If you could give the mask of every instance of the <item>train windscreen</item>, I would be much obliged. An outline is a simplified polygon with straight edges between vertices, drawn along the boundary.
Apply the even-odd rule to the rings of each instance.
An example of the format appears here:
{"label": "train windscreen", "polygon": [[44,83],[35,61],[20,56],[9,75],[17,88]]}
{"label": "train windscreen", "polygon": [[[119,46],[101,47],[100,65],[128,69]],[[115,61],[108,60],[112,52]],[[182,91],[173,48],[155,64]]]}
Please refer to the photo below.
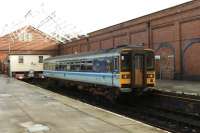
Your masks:
{"label": "train windscreen", "polygon": [[153,52],[149,52],[148,54],[147,52],[146,59],[146,66],[147,70],[153,70],[155,66],[154,52],[153,54]]}

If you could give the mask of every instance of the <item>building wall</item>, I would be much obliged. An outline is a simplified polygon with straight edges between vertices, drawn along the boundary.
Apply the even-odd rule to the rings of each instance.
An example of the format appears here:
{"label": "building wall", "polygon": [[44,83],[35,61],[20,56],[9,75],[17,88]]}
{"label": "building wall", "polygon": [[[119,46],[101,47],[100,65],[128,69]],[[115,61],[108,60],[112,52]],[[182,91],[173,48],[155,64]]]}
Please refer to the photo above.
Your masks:
{"label": "building wall", "polygon": [[53,38],[38,30],[31,26],[27,26],[18,30],[3,36],[4,37],[0,37],[0,65],[1,63],[0,71],[6,73],[7,73],[7,69],[5,63],[8,58],[8,55],[11,54],[17,54],[36,55],[57,55],[59,51],[59,42]]}
{"label": "building wall", "polygon": [[[46,52],[45,53],[55,54],[55,56],[58,52],[58,41],[55,40],[44,33],[34,28],[35,27],[28,26],[8,34],[2,37],[0,37],[0,52],[9,52],[9,45],[10,47],[10,53],[13,54],[21,54],[22,52],[25,54],[37,53],[38,54],[42,52],[42,53]],[[29,35],[31,36],[28,36]]]}
{"label": "building wall", "polygon": [[[10,66],[11,66],[10,68],[11,72],[29,72],[30,70],[39,71],[43,71],[43,63],[39,63],[39,56],[43,56],[43,59],[45,59],[51,56],[49,55],[11,55],[9,56],[10,62]],[[19,63],[19,56],[23,56],[23,63]]]}
{"label": "building wall", "polygon": [[[78,40],[74,40],[65,44],[61,49],[61,54],[68,54],[84,52],[92,51],[116,47],[120,45],[129,44],[139,44],[143,43],[146,48],[154,48],[156,56],[160,56],[160,60],[156,60],[156,67],[158,78],[169,79],[196,79],[200,80],[200,72],[198,68],[200,68],[200,58],[195,58],[200,56],[200,48],[198,44],[200,44],[200,0],[194,0],[189,2],[148,15],[132,20],[109,27],[90,33],[89,32],[89,37],[82,38]],[[84,50],[80,48],[85,46]]]}

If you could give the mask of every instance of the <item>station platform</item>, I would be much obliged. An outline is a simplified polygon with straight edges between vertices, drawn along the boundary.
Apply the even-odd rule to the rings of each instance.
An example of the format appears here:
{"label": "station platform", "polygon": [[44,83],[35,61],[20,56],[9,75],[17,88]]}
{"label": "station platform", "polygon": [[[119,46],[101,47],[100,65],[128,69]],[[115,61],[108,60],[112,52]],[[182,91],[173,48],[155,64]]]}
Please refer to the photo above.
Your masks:
{"label": "station platform", "polygon": [[129,132],[138,133],[162,133],[167,132],[162,130],[145,124],[135,120],[130,119],[120,115],[110,112],[64,96],[43,89],[39,87],[34,86],[24,82],[13,79],[0,76],[0,133],[131,133]]}
{"label": "station platform", "polygon": [[200,96],[200,80],[199,82],[197,81],[187,81],[171,80],[157,80],[156,87],[155,89],[161,91],[166,92],[170,92],[179,94],[183,94],[196,96]]}

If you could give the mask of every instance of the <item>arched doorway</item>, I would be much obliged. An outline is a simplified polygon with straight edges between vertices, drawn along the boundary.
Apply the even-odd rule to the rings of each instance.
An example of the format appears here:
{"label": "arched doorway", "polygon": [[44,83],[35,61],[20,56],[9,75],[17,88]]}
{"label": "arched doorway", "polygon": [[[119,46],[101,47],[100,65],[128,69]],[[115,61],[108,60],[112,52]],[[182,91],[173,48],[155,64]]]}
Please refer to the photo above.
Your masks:
{"label": "arched doorway", "polygon": [[184,75],[183,75],[185,79],[196,80],[200,80],[200,59],[199,57],[200,53],[199,55],[200,47],[200,38],[196,38],[198,39],[192,39],[186,42],[185,43],[183,50],[183,56],[182,60],[183,64],[183,71]]}
{"label": "arched doorway", "polygon": [[158,79],[172,80],[174,79],[175,63],[175,51],[173,47],[172,48],[171,44],[165,43],[164,44],[160,44],[158,48],[155,51],[156,67],[156,75]]}

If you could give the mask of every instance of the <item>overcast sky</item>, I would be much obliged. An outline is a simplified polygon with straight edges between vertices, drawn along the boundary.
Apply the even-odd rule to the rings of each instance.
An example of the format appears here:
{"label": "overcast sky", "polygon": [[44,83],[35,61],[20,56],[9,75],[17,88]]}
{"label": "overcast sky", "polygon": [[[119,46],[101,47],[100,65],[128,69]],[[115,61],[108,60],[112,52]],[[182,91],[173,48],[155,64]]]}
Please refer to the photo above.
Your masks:
{"label": "overcast sky", "polygon": [[7,23],[11,28],[14,23],[18,22],[23,19],[25,15],[30,9],[35,11],[40,10],[44,8],[46,14],[56,11],[56,15],[63,19],[67,21],[67,23],[72,24],[82,31],[82,32],[86,33],[100,29],[106,27],[122,22],[135,18],[157,11],[176,5],[187,2],[191,0],[1,0],[0,13],[1,18],[0,25],[0,30],[4,30],[3,29]]}

